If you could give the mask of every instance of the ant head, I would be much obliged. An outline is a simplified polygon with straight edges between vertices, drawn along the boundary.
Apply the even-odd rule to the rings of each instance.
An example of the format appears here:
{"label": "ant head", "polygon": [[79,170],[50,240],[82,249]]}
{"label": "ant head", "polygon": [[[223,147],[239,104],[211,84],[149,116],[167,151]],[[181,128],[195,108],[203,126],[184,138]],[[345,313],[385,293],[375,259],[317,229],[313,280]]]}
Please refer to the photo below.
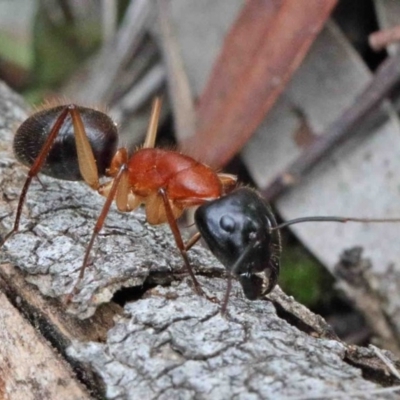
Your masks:
{"label": "ant head", "polygon": [[276,226],[276,221],[270,209],[263,200],[255,191],[244,187],[236,190],[223,197],[200,206],[196,211],[195,216],[196,224],[202,236],[212,252],[230,273],[238,277],[246,296],[250,299],[255,299],[272,290],[276,283],[279,271],[280,238],[278,230],[271,231],[272,227]]}

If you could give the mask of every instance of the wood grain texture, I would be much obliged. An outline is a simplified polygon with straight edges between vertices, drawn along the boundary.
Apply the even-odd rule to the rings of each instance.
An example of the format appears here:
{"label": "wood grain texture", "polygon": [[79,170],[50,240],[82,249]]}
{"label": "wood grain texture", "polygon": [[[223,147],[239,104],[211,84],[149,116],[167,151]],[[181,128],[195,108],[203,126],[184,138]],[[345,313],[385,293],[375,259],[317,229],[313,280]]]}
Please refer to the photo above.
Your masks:
{"label": "wood grain texture", "polygon": [[0,344],[0,400],[35,400],[39,398],[46,399],[84,400],[92,398],[85,388],[75,379],[75,375],[68,364],[60,357],[56,353],[43,338],[28,322],[23,319],[18,310],[13,307],[4,294],[0,291]]}

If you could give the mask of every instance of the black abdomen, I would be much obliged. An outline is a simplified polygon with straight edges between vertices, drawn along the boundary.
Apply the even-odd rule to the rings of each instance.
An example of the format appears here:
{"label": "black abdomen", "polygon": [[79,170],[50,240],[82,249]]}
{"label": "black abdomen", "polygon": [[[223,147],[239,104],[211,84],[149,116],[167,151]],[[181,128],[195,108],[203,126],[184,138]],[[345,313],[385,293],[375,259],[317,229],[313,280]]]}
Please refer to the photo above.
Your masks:
{"label": "black abdomen", "polygon": [[[13,147],[16,158],[22,163],[28,167],[32,165],[40,152],[53,126],[61,112],[66,106],[63,105],[40,111],[34,114],[22,123],[15,134]],[[98,172],[100,176],[104,175],[117,148],[118,136],[116,125],[106,114],[96,110],[78,106],[77,108],[80,114],[97,163]],[[40,172],[59,179],[70,180],[82,180],[79,168],[73,126],[71,117],[69,114],[64,122]]]}

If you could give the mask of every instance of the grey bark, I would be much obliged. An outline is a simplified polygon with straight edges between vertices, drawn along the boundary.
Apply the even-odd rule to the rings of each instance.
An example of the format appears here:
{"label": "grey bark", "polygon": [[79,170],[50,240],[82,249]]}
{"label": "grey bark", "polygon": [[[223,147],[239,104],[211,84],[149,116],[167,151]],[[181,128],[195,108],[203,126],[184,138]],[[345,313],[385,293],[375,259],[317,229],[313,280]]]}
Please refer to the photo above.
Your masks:
{"label": "grey bark", "polygon": [[[1,251],[0,288],[8,298],[75,369],[77,377],[85,383],[95,396],[115,399],[140,398],[222,398],[254,399],[351,397],[356,398],[376,398],[375,390],[396,383],[387,366],[373,350],[347,345],[338,340],[324,320],[312,313],[276,288],[268,298],[253,302],[246,300],[235,282],[226,317],[220,316],[220,306],[194,293],[186,276],[182,272],[182,262],[167,227],[148,226],[141,211],[122,214],[113,209],[95,246],[93,261],[71,305],[67,307],[64,301],[76,279],[86,245],[104,200],[84,184],[59,181],[40,176],[47,189],[34,182],[28,196],[20,231],[9,240]],[[0,202],[0,234],[4,235],[12,226],[16,204],[26,173],[11,154],[12,130],[26,116],[24,104],[2,84],[0,90],[0,183],[3,195]],[[222,268],[206,250],[196,246],[189,255],[203,288],[211,296],[223,297],[226,286]],[[126,287],[124,308],[112,301],[113,293]],[[399,362],[391,353],[384,352],[394,367]],[[382,393],[379,398],[397,398],[395,393]]]}

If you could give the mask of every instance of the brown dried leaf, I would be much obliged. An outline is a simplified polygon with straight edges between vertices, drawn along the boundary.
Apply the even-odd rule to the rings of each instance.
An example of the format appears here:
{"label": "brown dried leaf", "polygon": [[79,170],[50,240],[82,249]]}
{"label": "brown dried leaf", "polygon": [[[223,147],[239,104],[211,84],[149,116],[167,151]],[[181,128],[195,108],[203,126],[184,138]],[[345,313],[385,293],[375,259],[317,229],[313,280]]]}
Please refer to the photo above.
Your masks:
{"label": "brown dried leaf", "polygon": [[294,0],[256,0],[247,3],[226,38],[224,45],[199,104],[197,133],[182,144],[185,151],[215,167],[219,167],[227,163],[249,138],[261,122],[307,53],[309,48],[328,17],[337,0],[322,1],[314,0],[301,2]]}

